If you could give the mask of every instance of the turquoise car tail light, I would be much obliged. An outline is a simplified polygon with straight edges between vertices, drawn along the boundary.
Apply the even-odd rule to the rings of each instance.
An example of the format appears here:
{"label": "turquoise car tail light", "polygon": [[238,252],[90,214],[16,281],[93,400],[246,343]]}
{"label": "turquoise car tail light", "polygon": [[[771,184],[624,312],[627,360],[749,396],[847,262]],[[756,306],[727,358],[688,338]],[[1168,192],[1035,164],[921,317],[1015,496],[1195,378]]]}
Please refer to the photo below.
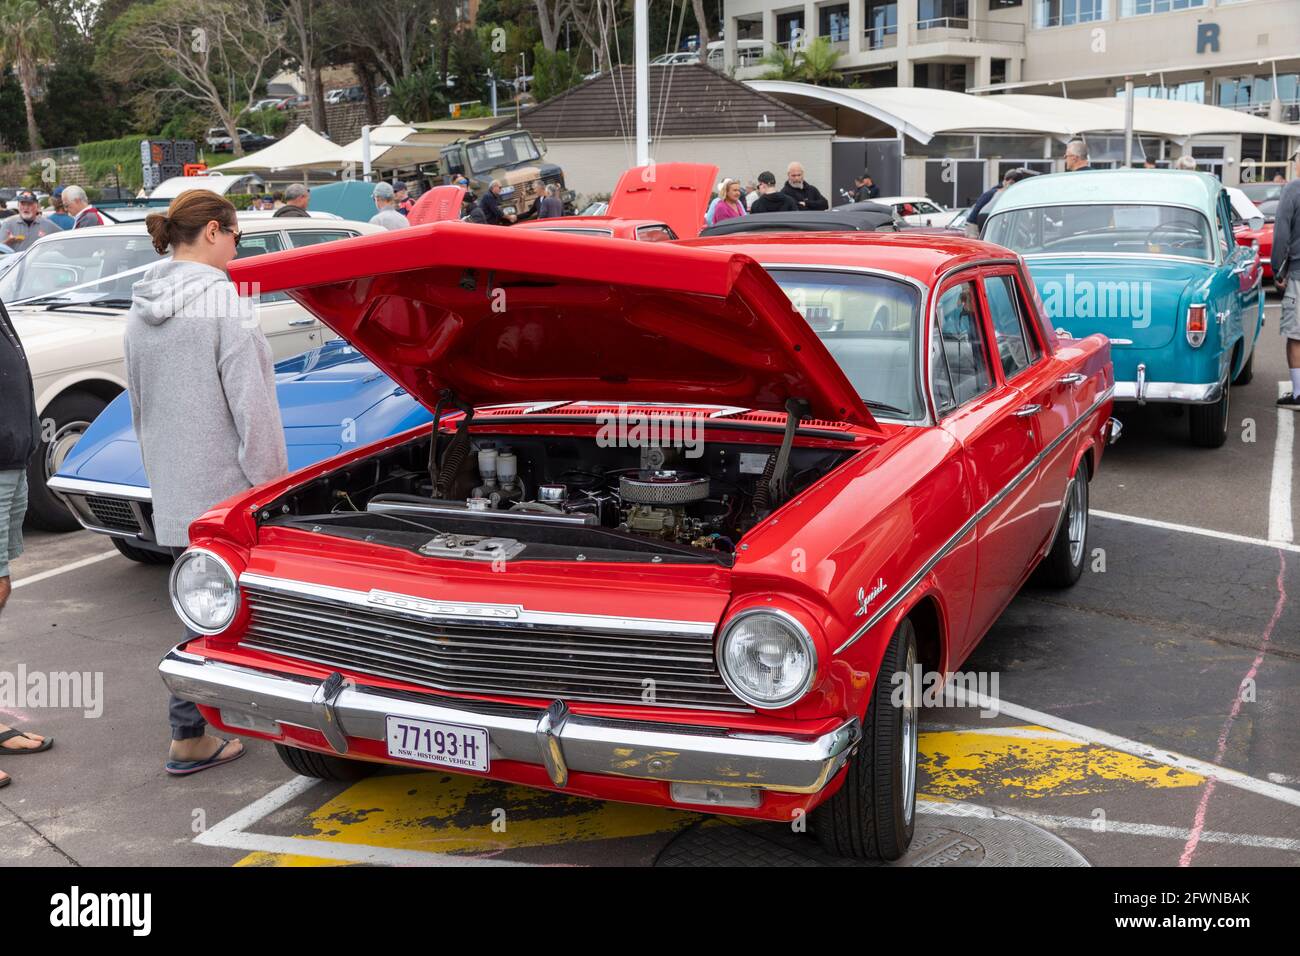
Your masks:
{"label": "turquoise car tail light", "polygon": [[1188,306],[1186,322],[1186,337],[1189,344],[1193,347],[1200,347],[1205,339],[1207,328],[1207,308],[1205,304],[1193,304]]}

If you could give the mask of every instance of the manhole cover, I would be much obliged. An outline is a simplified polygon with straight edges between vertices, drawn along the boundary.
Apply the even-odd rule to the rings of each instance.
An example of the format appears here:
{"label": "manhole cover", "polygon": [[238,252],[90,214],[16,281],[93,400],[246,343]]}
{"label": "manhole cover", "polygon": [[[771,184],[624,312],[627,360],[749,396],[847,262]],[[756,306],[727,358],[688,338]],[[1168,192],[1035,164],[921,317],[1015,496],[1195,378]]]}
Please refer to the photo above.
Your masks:
{"label": "manhole cover", "polygon": [[884,866],[943,867],[1088,866],[1086,859],[1062,839],[1043,829],[1018,818],[968,804],[920,804],[916,830],[909,851],[896,863],[886,864],[847,860],[825,853],[811,835],[795,833],[786,825],[715,819],[684,831],[663,850],[655,864],[661,866]]}

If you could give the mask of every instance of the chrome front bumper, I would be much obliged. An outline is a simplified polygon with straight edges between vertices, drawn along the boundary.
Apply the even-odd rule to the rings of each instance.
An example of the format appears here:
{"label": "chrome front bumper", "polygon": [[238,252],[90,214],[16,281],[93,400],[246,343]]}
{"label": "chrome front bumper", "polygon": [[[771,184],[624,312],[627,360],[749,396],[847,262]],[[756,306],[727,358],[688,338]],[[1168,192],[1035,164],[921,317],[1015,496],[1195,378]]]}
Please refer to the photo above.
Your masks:
{"label": "chrome front bumper", "polygon": [[574,714],[558,699],[545,709],[467,701],[433,695],[390,692],[345,682],[338,673],[321,682],[210,660],[176,647],[164,657],[158,669],[170,692],[179,698],[221,710],[223,724],[278,736],[282,723],[319,731],[339,755],[348,753],[348,737],[384,742],[387,715],[477,726],[488,730],[492,760],[516,761],[544,767],[555,786],[564,787],[570,772],[605,774],[659,782],[747,788],[794,793],[818,793],[847,761],[861,734],[859,722],[853,718],[821,736],[771,734],[640,721],[606,719]]}
{"label": "chrome front bumper", "polygon": [[1136,381],[1119,381],[1115,383],[1114,400],[1119,401],[1133,401],[1140,405],[1145,403],[1214,404],[1222,398],[1224,383],[1198,384],[1171,382],[1153,382],[1147,380],[1145,364],[1138,364]]}

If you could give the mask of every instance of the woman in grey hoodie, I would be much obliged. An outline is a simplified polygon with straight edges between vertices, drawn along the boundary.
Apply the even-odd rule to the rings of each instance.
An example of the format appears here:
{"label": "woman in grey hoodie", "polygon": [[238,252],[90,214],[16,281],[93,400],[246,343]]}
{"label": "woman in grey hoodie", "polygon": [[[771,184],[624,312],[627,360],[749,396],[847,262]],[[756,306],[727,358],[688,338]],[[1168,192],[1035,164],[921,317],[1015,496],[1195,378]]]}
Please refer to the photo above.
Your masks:
{"label": "woman in grey hoodie", "polygon": [[[188,543],[188,524],[229,496],[287,473],[287,455],[275,388],[272,351],[258,323],[254,299],[240,297],[225,270],[237,253],[239,234],[235,207],[225,199],[204,189],[179,194],[166,213],[147,216],[146,224],[156,250],[173,254],[150,268],[133,287],[133,303],[126,322],[125,354],[133,420],[152,494],[155,539],[178,555]],[[169,707],[172,736],[167,772],[187,775],[242,756],[243,743],[206,734],[206,724],[195,705],[172,697]]]}

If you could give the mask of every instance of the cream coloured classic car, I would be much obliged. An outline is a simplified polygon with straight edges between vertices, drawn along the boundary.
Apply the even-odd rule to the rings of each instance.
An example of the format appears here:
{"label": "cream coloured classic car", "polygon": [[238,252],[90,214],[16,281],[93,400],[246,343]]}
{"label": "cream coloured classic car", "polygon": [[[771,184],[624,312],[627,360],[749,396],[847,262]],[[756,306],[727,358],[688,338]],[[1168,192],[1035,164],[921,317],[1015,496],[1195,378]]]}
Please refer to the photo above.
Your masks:
{"label": "cream coloured classic car", "polygon": [[[126,385],[122,342],[133,283],[158,257],[142,222],[55,233],[33,243],[16,265],[0,278],[0,295],[28,354],[36,393],[36,406],[42,422],[42,441],[29,466],[29,520],[45,530],[74,530],[80,526],[61,498],[46,485],[89,424]],[[240,217],[240,258],[378,232],[380,227],[337,219]],[[331,330],[283,293],[262,296],[259,317],[277,360],[301,353],[335,337]]]}

